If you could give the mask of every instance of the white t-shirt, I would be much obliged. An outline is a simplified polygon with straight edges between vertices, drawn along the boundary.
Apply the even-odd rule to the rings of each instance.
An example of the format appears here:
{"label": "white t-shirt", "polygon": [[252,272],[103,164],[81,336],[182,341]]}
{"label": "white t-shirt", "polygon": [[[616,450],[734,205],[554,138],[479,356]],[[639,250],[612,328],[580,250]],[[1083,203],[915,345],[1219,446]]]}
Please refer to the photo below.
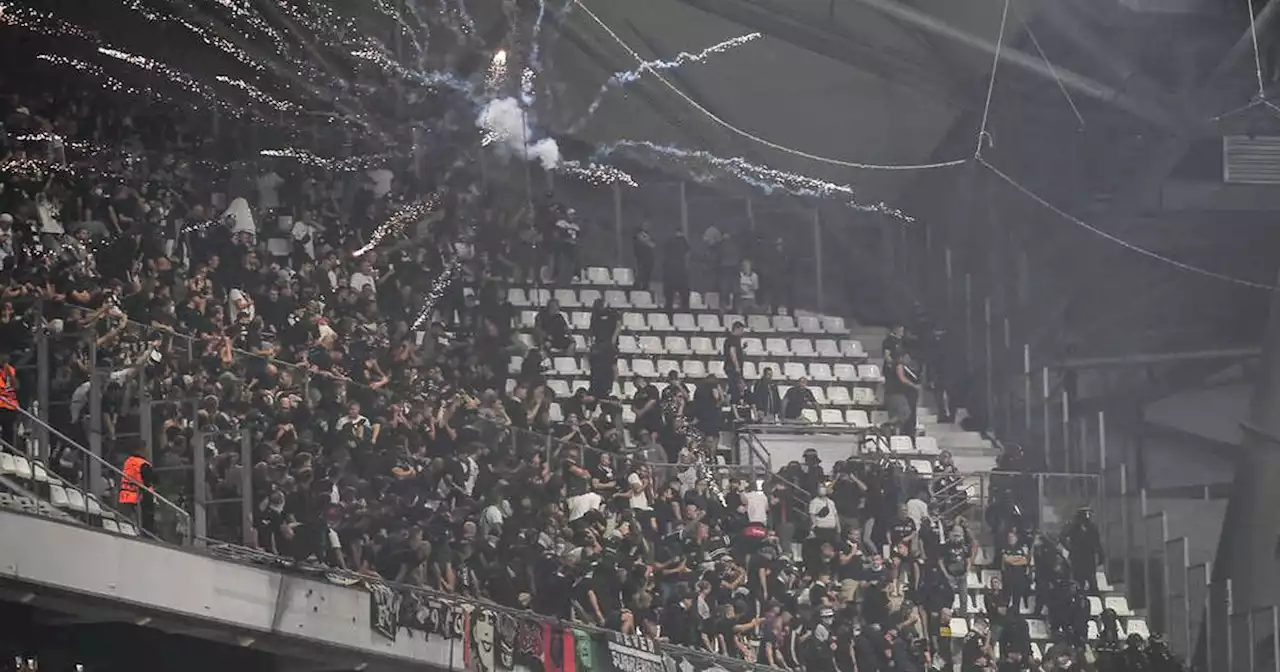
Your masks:
{"label": "white t-shirt", "polygon": [[377,287],[373,277],[357,271],[351,275],[349,283],[352,289],[358,292],[363,291],[364,286]]}
{"label": "white t-shirt", "polygon": [[[814,528],[829,529],[836,529],[838,526],[838,516],[834,501],[827,497],[818,496],[812,499],[808,509]],[[818,513],[825,507],[827,510],[827,515],[823,516]]]}
{"label": "white t-shirt", "polygon": [[928,505],[923,500],[916,498],[911,498],[905,503],[906,513],[916,524],[917,529],[921,529],[923,521],[928,515]]}
{"label": "white t-shirt", "polygon": [[576,520],[590,511],[599,509],[604,499],[598,494],[593,492],[589,492],[582,495],[573,496],[568,498],[568,516],[570,522]]}
{"label": "white t-shirt", "polygon": [[742,498],[747,510],[746,514],[749,522],[759,524],[767,524],[768,512],[769,505],[767,496],[764,492],[758,491],[750,491],[742,494]]}
{"label": "white t-shirt", "polygon": [[[646,511],[651,510],[647,497],[646,491],[642,490],[637,491],[633,490],[630,493],[630,505],[632,509]],[[633,473],[628,476],[628,485],[634,486],[642,482],[641,478],[637,473]]]}
{"label": "white t-shirt", "polygon": [[258,199],[258,204],[261,209],[272,209],[280,207],[278,189],[284,182],[283,178],[273,171],[262,175],[257,179]]}
{"label": "white t-shirt", "polygon": [[754,300],[759,284],[758,275],[753,271],[749,273],[740,272],[739,281],[739,296],[744,299]]}

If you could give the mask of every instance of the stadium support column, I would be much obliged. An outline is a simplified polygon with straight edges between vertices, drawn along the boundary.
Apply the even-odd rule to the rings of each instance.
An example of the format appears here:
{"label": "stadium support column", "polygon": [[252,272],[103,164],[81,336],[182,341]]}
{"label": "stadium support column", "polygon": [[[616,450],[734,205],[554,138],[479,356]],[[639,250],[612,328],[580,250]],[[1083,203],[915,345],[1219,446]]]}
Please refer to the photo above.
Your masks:
{"label": "stadium support column", "polygon": [[1277,571],[1276,550],[1277,536],[1280,532],[1280,290],[1274,290],[1271,297],[1270,313],[1261,367],[1258,372],[1248,416],[1243,428],[1243,437],[1236,463],[1234,482],[1213,568],[1215,582],[1231,578],[1236,613],[1277,604]]}

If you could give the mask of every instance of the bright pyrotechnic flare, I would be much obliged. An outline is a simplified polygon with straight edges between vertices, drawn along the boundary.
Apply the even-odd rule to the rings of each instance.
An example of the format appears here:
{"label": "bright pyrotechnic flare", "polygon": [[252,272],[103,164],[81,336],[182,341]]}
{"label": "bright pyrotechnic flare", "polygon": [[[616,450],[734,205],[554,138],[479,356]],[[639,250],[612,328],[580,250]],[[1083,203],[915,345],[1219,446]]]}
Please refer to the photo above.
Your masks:
{"label": "bright pyrotechnic flare", "polygon": [[399,234],[408,226],[423,219],[440,205],[437,195],[432,195],[428,199],[403,206],[397,210],[375,230],[368,243],[354,252],[352,256],[359,257],[379,246],[388,236]]}
{"label": "bright pyrotechnic flare", "polygon": [[496,91],[502,87],[506,80],[507,74],[507,51],[504,49],[499,49],[492,57],[486,77],[486,88],[491,91]]}

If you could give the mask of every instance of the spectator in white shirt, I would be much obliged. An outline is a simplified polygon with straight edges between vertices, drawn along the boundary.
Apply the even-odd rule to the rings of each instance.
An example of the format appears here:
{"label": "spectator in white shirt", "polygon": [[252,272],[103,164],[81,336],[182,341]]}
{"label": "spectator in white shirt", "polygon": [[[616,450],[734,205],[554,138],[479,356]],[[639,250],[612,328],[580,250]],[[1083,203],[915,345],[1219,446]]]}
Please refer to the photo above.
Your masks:
{"label": "spectator in white shirt", "polygon": [[815,497],[810,502],[808,510],[814,535],[819,541],[837,543],[839,536],[839,520],[835,503],[828,495],[828,489],[824,486],[820,486]]}
{"label": "spectator in white shirt", "polygon": [[743,259],[741,263],[738,281],[738,291],[739,309],[745,313],[753,312],[757,309],[756,299],[759,288],[759,276],[753,269],[750,259]]}
{"label": "spectator in white shirt", "polygon": [[284,179],[275,172],[271,171],[262,175],[257,179],[258,199],[258,206],[263,210],[270,210],[280,207],[280,202],[278,192],[279,187],[284,184]]}
{"label": "spectator in white shirt", "polygon": [[361,263],[359,270],[351,274],[349,283],[352,289],[358,292],[362,292],[366,286],[376,289],[376,272],[369,261],[365,261]]}
{"label": "spectator in white shirt", "polygon": [[745,504],[748,521],[752,524],[767,525],[769,505],[768,497],[755,483],[751,483],[747,491],[742,494],[743,503]]}

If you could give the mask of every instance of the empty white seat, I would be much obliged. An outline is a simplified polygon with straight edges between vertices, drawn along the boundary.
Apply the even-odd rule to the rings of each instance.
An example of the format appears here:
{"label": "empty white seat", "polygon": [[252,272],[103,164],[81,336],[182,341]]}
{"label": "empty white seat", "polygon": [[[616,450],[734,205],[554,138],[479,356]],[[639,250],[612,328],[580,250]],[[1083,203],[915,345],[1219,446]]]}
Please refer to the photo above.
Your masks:
{"label": "empty white seat", "polygon": [[[852,391],[852,395],[855,405],[864,406],[874,406],[879,404],[874,391],[866,387],[855,387]],[[873,416],[873,423],[876,423],[876,417]],[[882,421],[875,424],[882,424]],[[887,414],[884,416],[887,418]]]}
{"label": "empty white seat", "polygon": [[742,340],[743,353],[747,356],[764,356],[766,353],[763,343],[760,339],[747,337]]}
{"label": "empty white seat", "polygon": [[689,305],[686,309],[693,310],[706,310],[708,307],[702,293],[697,291],[689,291]]}
{"label": "empty white seat", "polygon": [[627,380],[622,387],[622,396],[627,399],[633,399],[637,392],[637,387],[635,383]]}
{"label": "empty white seat", "polygon": [[1049,639],[1049,630],[1046,623],[1040,619],[1027,619],[1027,624],[1031,640],[1041,641]]}
{"label": "empty white seat", "polygon": [[774,333],[773,324],[767,315],[760,315],[754,314],[747,317],[747,329],[754,333]]}
{"label": "empty white seat", "polygon": [[700,330],[693,315],[688,313],[675,313],[672,318],[672,325],[675,330],[683,332],[695,332]]}
{"label": "empty white seat", "polygon": [[857,382],[858,378],[856,366],[849,364],[835,364],[833,368],[834,375],[837,380],[845,382]]}
{"label": "empty white seat", "polygon": [[550,290],[543,288],[537,288],[528,291],[530,301],[537,306],[545,306],[552,299],[552,294]]}
{"label": "empty white seat", "polygon": [[699,313],[696,318],[698,327],[701,331],[714,333],[722,331],[722,326],[719,318],[716,314]]}
{"label": "empty white seat", "polygon": [[784,333],[793,333],[799,330],[794,318],[786,315],[777,315],[772,317],[773,330]]}
{"label": "empty white seat", "polygon": [[842,356],[837,341],[830,339],[817,339],[815,342],[815,348],[817,356],[825,358],[839,358]]}
{"label": "empty white seat", "polygon": [[667,314],[659,312],[647,314],[647,322],[650,330],[655,331],[673,331],[674,329]]}
{"label": "empty white seat", "polygon": [[583,311],[576,311],[571,314],[570,321],[570,325],[573,330],[582,331],[589,331],[591,323],[591,313]]}
{"label": "empty white seat", "polygon": [[588,347],[587,341],[585,335],[578,333],[576,333],[571,335],[575,345],[576,350],[579,352],[585,352]]}
{"label": "empty white seat", "polygon": [[768,355],[772,356],[785,358],[790,356],[791,352],[785,339],[779,338],[768,338],[765,342],[765,349]]}
{"label": "empty white seat", "polygon": [[611,276],[608,268],[600,267],[588,267],[586,270],[586,277],[591,284],[600,285],[613,285],[614,281]]}
{"label": "empty white seat", "polygon": [[745,380],[752,381],[757,380],[761,377],[757,366],[755,362],[748,361],[743,363],[743,377]]}
{"label": "empty white seat", "polygon": [[823,409],[820,414],[821,422],[825,424],[844,424],[844,415],[837,409],[829,409]]}
{"label": "empty white seat", "polygon": [[845,412],[846,423],[859,428],[870,427],[870,421],[865,411],[860,409],[850,409]]}
{"label": "empty white seat", "polygon": [[60,484],[49,484],[49,501],[54,507],[61,508],[68,508],[68,498],[65,489]]}
{"label": "empty white seat", "polygon": [[521,356],[515,355],[517,356],[512,356],[508,364],[508,374],[513,375],[518,375],[523,365],[524,358]]}
{"label": "empty white seat", "polygon": [[821,320],[823,331],[829,334],[844,334],[849,332],[845,325],[843,318],[831,316],[824,316]]}
{"label": "empty white seat", "polygon": [[1102,599],[1096,596],[1087,596],[1087,602],[1089,606],[1089,612],[1091,617],[1097,617],[1101,615],[1103,610],[1103,604]]}
{"label": "empty white seat", "polygon": [[66,492],[68,499],[67,507],[73,511],[83,512],[87,510],[86,503],[83,493],[75,488],[66,488]]}
{"label": "empty white seat", "polygon": [[680,362],[669,359],[659,359],[657,362],[657,372],[660,377],[665,378],[672,372],[681,373],[681,367]]}
{"label": "empty white seat", "polygon": [[890,452],[897,453],[907,453],[915,451],[915,447],[912,441],[911,437],[903,435],[895,435],[890,437],[889,448]]}
{"label": "empty white seat", "polygon": [[719,354],[716,349],[713,342],[710,338],[698,336],[691,338],[690,345],[694,353],[701,356],[714,356]]}
{"label": "empty white seat", "polygon": [[[822,387],[810,386],[809,389],[814,398],[816,404],[820,406],[828,406],[828,400]],[[837,410],[836,412],[841,412]]]}
{"label": "empty white seat", "polygon": [[665,350],[663,347],[662,340],[656,336],[641,336],[638,340],[638,344],[641,352],[645,354],[656,355],[665,354]]}
{"label": "empty white seat", "polygon": [[523,310],[520,312],[519,323],[522,328],[534,328],[536,324],[537,312],[533,310]]}
{"label": "empty white seat", "polygon": [[118,534],[120,533],[120,529],[116,521],[109,519],[102,519],[101,524],[102,528],[108,532]]}
{"label": "empty white seat", "polygon": [[615,284],[626,287],[634,285],[635,281],[632,269],[628,268],[612,268],[612,276]]}
{"label": "empty white seat", "polygon": [[86,494],[86,511],[91,516],[97,517],[106,515],[100,503],[95,495],[91,494]]}
{"label": "empty white seat", "polygon": [[1107,596],[1104,601],[1105,608],[1114,610],[1116,615],[1122,617],[1128,617],[1133,615],[1133,611],[1130,609],[1126,596]]}
{"label": "empty white seat", "polygon": [[873,364],[861,364],[857,366],[858,376],[858,380],[866,382],[883,382],[884,379],[879,367]]}
{"label": "empty white seat", "polygon": [[682,370],[683,374],[686,378],[699,379],[707,377],[706,367],[703,361],[695,359],[686,359],[682,361]]}
{"label": "empty white seat", "polygon": [[667,354],[685,356],[690,355],[691,351],[685,338],[681,336],[669,336],[664,338],[664,348]]}
{"label": "empty white seat", "polygon": [[803,363],[791,362],[785,364],[782,370],[783,376],[788,380],[795,381],[808,376],[806,368]]}
{"label": "empty white seat", "polygon": [[641,352],[635,336],[623,334],[619,336],[618,344],[619,352],[622,354],[637,354]]}
{"label": "empty white seat", "polygon": [[32,464],[32,477],[35,482],[40,483],[49,483],[51,480],[47,471],[43,463],[35,460]]}
{"label": "empty white seat", "polygon": [[825,363],[813,363],[808,366],[810,376],[814,381],[823,382],[831,382],[836,380],[830,366]]}
{"label": "empty white seat", "polygon": [[817,355],[814,351],[812,342],[808,339],[799,338],[790,340],[790,351],[792,356],[809,358]]}
{"label": "empty white seat", "polygon": [[622,324],[625,331],[637,331],[639,332],[648,331],[648,325],[643,314],[631,312],[627,312],[623,314]]}
{"label": "empty white seat", "polygon": [[719,294],[715,292],[709,292],[704,295],[704,302],[707,309],[718,310],[721,308],[721,302]]}
{"label": "empty white seat", "polygon": [[13,455],[14,469],[13,475],[21,479],[30,480],[33,475],[31,464],[25,456],[17,455]]}
{"label": "empty white seat", "polygon": [[650,292],[646,290],[635,290],[630,293],[631,304],[636,308],[643,309],[652,309],[657,307]]}
{"label": "empty white seat", "polygon": [[1150,638],[1150,633],[1146,620],[1141,618],[1130,618],[1125,621],[1125,629],[1128,635],[1132,635],[1136,634],[1140,636],[1145,640]]}
{"label": "empty white seat", "polygon": [[504,383],[504,393],[508,395],[514,394],[513,393],[517,383],[516,379],[508,377]]}
{"label": "empty white seat", "polygon": [[849,406],[853,404],[852,400],[847,387],[840,385],[827,387],[827,393],[828,403],[835,406]]}
{"label": "empty white seat", "polygon": [[567,381],[560,379],[549,379],[547,382],[547,388],[554,393],[557,398],[565,398],[572,396],[572,392]]}
{"label": "empty white seat", "polygon": [[553,298],[558,302],[562,308],[575,308],[580,306],[577,293],[572,289],[555,289]]}
{"label": "empty white seat", "polygon": [[566,357],[560,356],[553,359],[553,367],[557,375],[566,376],[572,376],[577,375],[579,371],[577,361],[572,357]]}
{"label": "empty white seat", "polygon": [[815,317],[809,316],[798,316],[797,321],[800,331],[807,334],[821,334],[823,331],[820,321]]}
{"label": "empty white seat", "polygon": [[818,423],[820,420],[817,410],[807,408],[802,411],[801,419],[807,422],[814,423]]}
{"label": "empty white seat", "polygon": [[929,460],[919,459],[914,460],[909,460],[909,467],[919,475],[926,477],[933,475],[933,465]]}
{"label": "empty white seat", "polygon": [[581,289],[577,291],[577,297],[581,306],[589,308],[594,306],[596,301],[603,298],[603,294],[599,290],[593,289]]}
{"label": "empty white seat", "polygon": [[548,408],[548,418],[550,422],[564,422],[563,410],[560,404],[556,402],[552,402]]}
{"label": "empty white seat", "polygon": [[1100,633],[1098,623],[1092,619],[1087,622],[1087,637],[1089,641],[1096,641],[1099,637]]}
{"label": "empty white seat", "polygon": [[[707,363],[707,374],[718,379],[722,379],[726,377],[724,363],[722,360],[713,360]],[[748,362],[747,364],[754,366],[752,363]]]}
{"label": "empty white seat", "polygon": [[954,639],[965,639],[969,633],[968,621],[962,617],[953,616],[951,619],[950,630],[950,637]]}
{"label": "empty white seat", "polygon": [[1108,593],[1113,591],[1112,585],[1110,584],[1104,571],[1099,571],[1095,573],[1095,577],[1099,591],[1103,593]]}
{"label": "empty white seat", "polygon": [[629,405],[624,405],[622,411],[622,419],[625,424],[631,424],[635,422],[636,418],[634,409]]}
{"label": "empty white seat", "polygon": [[626,309],[630,307],[630,303],[625,292],[621,290],[606,290],[603,297],[607,306],[618,309]]}
{"label": "empty white seat", "polygon": [[633,375],[638,377],[653,378],[657,376],[657,372],[655,367],[653,361],[646,359],[637,359],[632,361],[632,369]]}
{"label": "empty white seat", "polygon": [[916,449],[923,453],[939,453],[936,437],[930,436],[922,436],[916,438]]}
{"label": "empty white seat", "polygon": [[840,343],[840,350],[843,356],[854,358],[861,358],[867,355],[860,341],[844,339]]}
{"label": "empty white seat", "polygon": [[508,288],[507,298],[510,305],[518,307],[526,307],[532,305],[523,288],[517,287]]}
{"label": "empty white seat", "polygon": [[121,534],[127,536],[138,536],[138,531],[133,523],[121,520],[122,521],[118,521],[118,526]]}
{"label": "empty white seat", "polygon": [[16,466],[14,456],[9,453],[0,453],[0,474],[9,475],[14,475],[16,472]]}
{"label": "empty white seat", "polygon": [[652,383],[653,387],[658,390],[659,394],[663,393],[668,387],[668,383],[663,380],[657,381]]}
{"label": "empty white seat", "polygon": [[779,397],[784,398],[792,386],[787,384],[778,384],[777,387]]}

